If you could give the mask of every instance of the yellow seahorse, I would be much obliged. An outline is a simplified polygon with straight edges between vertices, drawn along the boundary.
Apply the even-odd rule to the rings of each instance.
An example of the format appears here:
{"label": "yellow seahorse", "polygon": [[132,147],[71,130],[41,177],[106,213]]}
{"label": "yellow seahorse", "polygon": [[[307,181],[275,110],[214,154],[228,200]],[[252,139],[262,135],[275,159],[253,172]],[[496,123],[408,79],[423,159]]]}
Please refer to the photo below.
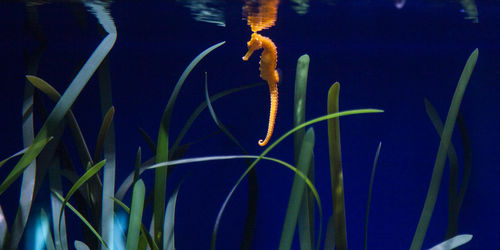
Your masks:
{"label": "yellow seahorse", "polygon": [[242,59],[246,61],[251,56],[253,52],[262,48],[263,50],[261,55],[260,66],[260,76],[263,80],[267,81],[269,87],[271,104],[270,109],[269,121],[267,134],[264,140],[259,140],[258,143],[261,146],[265,146],[269,141],[272,135],[274,128],[278,105],[278,91],[277,84],[279,81],[279,75],[276,70],[277,62],[277,49],[275,45],[272,40],[267,37],[261,35],[257,33],[253,33],[250,40],[247,44],[248,48],[248,52],[244,55]]}
{"label": "yellow seahorse", "polygon": [[276,117],[278,105],[278,91],[277,84],[279,81],[279,76],[276,70],[277,62],[277,48],[273,41],[269,38],[256,33],[262,30],[274,26],[277,16],[277,8],[280,0],[258,0],[258,7],[255,6],[256,1],[246,0],[246,4],[243,8],[243,14],[253,33],[249,42],[247,43],[248,51],[242,59],[246,62],[255,50],[263,49],[260,61],[260,77],[267,82],[269,87],[271,104],[270,111],[268,129],[266,136],[264,140],[259,140],[258,144],[261,146],[267,145],[273,133]]}

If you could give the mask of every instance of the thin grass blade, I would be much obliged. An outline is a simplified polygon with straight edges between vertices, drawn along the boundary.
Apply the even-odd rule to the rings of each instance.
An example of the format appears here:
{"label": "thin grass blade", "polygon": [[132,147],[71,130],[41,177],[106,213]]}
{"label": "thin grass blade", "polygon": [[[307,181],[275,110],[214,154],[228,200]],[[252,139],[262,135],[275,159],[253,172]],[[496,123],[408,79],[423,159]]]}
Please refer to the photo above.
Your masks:
{"label": "thin grass blade", "polygon": [[21,175],[24,170],[40,153],[47,144],[53,137],[44,137],[43,139],[35,140],[28,148],[14,167],[12,171],[8,175],[5,179],[0,186],[0,196],[4,193],[7,188]]}
{"label": "thin grass blade", "polygon": [[148,146],[153,153],[156,153],[156,146],[154,142],[151,137],[147,134],[148,133],[141,128],[138,128],[141,135]]}
{"label": "thin grass blade", "polygon": [[[68,170],[69,169],[61,169],[60,171],[60,175],[66,179],[73,186],[80,177],[76,172]],[[77,191],[79,191],[81,195],[85,200],[87,205],[91,207],[91,203],[89,199],[90,196],[87,189],[83,188],[81,188]]]}
{"label": "thin grass blade", "polygon": [[146,250],[150,249],[147,244],[148,244],[146,238],[142,236],[144,235],[141,232],[141,237],[139,239],[138,250]]}
{"label": "thin grass blade", "polygon": [[6,220],[5,215],[1,206],[0,207],[0,249],[3,249],[3,244],[4,244],[6,240],[6,236],[8,231],[7,221]]}
{"label": "thin grass blade", "polygon": [[145,186],[143,181],[140,178],[134,185],[131,207],[130,212],[128,229],[127,236],[126,250],[134,250],[138,248],[138,245],[140,233],[140,228],[142,224],[142,219],[144,202],[145,190]]}
{"label": "thin grass blade", "polygon": [[[115,213],[114,216],[114,224],[115,224],[113,228],[115,230],[113,233],[114,237],[114,245],[115,249],[119,249],[122,250],[126,248],[126,236],[125,229],[126,231],[128,225],[123,220],[125,215],[123,214],[119,214]],[[135,249],[139,249],[137,245]]]}
{"label": "thin grass blade", "polygon": [[174,232],[175,218],[175,212],[177,199],[181,183],[180,183],[174,191],[172,195],[171,195],[167,204],[166,212],[165,217],[164,229],[165,235],[163,240],[164,242],[163,250],[175,250],[175,236]]}
{"label": "thin grass blade", "polygon": [[[36,161],[32,161],[23,172],[22,175],[19,203],[18,209],[14,219],[14,222],[12,226],[12,234],[10,247],[12,248],[18,246],[24,231],[31,210],[31,206],[34,199],[34,193],[35,181],[41,181],[36,179],[36,171],[37,165]],[[29,84],[25,84],[23,105],[22,112],[23,121],[22,125],[23,141],[23,146],[27,147],[33,143],[34,139],[33,102],[34,87]]]}
{"label": "thin grass blade", "polygon": [[48,217],[44,209],[41,209],[41,212],[39,220],[40,225],[37,229],[42,231],[38,233],[42,234],[45,241],[45,246],[47,250],[55,250],[55,248],[53,238],[50,230],[49,221]]}
{"label": "thin grass blade", "polygon": [[[93,161],[82,133],[77,121],[70,108],[65,116],[65,120],[71,132],[82,166],[93,165]],[[57,103],[61,96],[59,92],[48,83],[42,79],[35,76],[27,76],[27,80],[34,86],[49,97],[53,102]],[[93,207],[100,207],[95,204],[96,199],[91,199],[90,197],[102,197],[102,184],[98,176],[97,176],[91,180],[90,179],[89,188],[84,191],[90,191],[90,194],[83,194],[83,197],[86,198],[87,205]],[[52,153],[46,150],[47,157],[41,158],[40,163],[39,171],[37,171],[38,179],[39,179],[35,184],[35,193],[41,188],[41,184],[47,170],[45,162],[48,164],[52,157],[54,150]],[[46,115],[43,115],[43,105],[38,108],[42,121]],[[84,228],[84,233],[86,240],[91,237],[90,232]],[[82,209],[82,203],[77,201],[77,205]],[[95,223],[98,223],[98,219],[94,216]],[[63,156],[64,154],[64,148],[62,148]],[[94,213],[98,213],[97,209]]]}
{"label": "thin grass blade", "polygon": [[56,102],[61,98],[61,94],[50,84],[44,80],[36,76],[32,75],[27,75],[26,78],[28,81],[30,83],[36,88],[46,95],[51,100],[55,102]]}
{"label": "thin grass blade", "polygon": [[[63,213],[61,223],[58,219],[58,213],[62,208],[62,204],[61,202],[53,193],[58,193],[58,194],[62,196],[62,187],[60,171],[60,160],[58,156],[55,156],[51,164],[51,168],[49,170],[49,180],[50,190],[54,192],[50,194],[51,206],[52,217],[52,221],[54,236],[54,240],[55,246],[57,250],[67,250],[68,246],[66,228],[66,222],[64,212]],[[57,227],[61,224],[61,228]]]}
{"label": "thin grass blade", "polygon": [[113,106],[110,107],[104,116],[103,121],[102,123],[98,134],[96,146],[94,154],[94,161],[97,162],[101,160],[102,160],[102,151],[104,147],[104,142],[112,123],[114,116],[115,110]]}
{"label": "thin grass blade", "polygon": [[[294,104],[294,127],[299,125],[305,121],[306,94],[307,90],[307,85],[308,71],[310,60],[309,56],[306,54],[298,58],[296,69]],[[303,195],[301,207],[298,217],[298,228],[300,245],[302,250],[313,249],[313,244],[312,240],[314,236],[314,203],[311,202],[311,195],[307,189]],[[295,164],[298,164],[298,159],[303,139],[305,132],[305,128],[304,128],[294,133],[294,159]],[[311,160],[310,170],[308,173],[308,177],[314,182],[314,163],[313,165],[314,154]]]}
{"label": "thin grass blade", "polygon": [[[253,240],[255,226],[257,214],[258,190],[258,182],[257,175],[255,171],[251,171],[248,176],[248,192],[247,209],[247,213],[243,235],[240,246],[240,250],[247,250],[251,249]],[[239,142],[226,128],[218,119],[212,106],[210,98],[208,92],[208,83],[207,74],[205,71],[205,97],[208,108],[213,120],[219,128],[244,154],[248,154],[248,153]],[[251,161],[247,163],[250,165]]]}
{"label": "thin grass blade", "polygon": [[27,151],[28,147],[25,148],[18,152],[1,161],[0,163],[0,167],[1,167],[7,162],[11,159],[23,154]]}
{"label": "thin grass blade", "polygon": [[[183,127],[179,133],[170,151],[176,151],[185,135],[189,130],[194,122],[197,118],[205,109],[208,105],[205,99],[193,112],[187,120]],[[265,84],[263,83],[251,84],[240,87],[234,88],[220,92],[209,97],[212,103],[225,96],[244,90],[263,85]]]}
{"label": "thin grass blade", "polygon": [[[93,165],[92,157],[91,156],[85,140],[82,133],[75,116],[71,110],[69,110],[66,118],[68,125],[70,129],[75,142],[76,147],[81,160],[82,166],[86,166],[89,162]],[[30,76],[26,76],[27,80],[35,87],[43,93],[47,95],[53,102],[57,103],[61,96],[59,92],[51,85],[49,83],[38,77],[29,75]]]}
{"label": "thin grass blade", "polygon": [[381,142],[380,142],[377,148],[376,153],[374,159],[372,170],[371,174],[369,187],[368,192],[368,196],[367,203],[365,220],[364,229],[364,249],[366,250],[367,249],[368,231],[368,226],[369,216],[371,201],[373,190],[373,186],[376,169],[379,157],[382,144]]}
{"label": "thin grass blade", "polygon": [[451,138],[462,99],[471,75],[477,61],[478,55],[478,49],[475,49],[468,59],[460,78],[451,103],[444,127],[432,174],[431,180],[424,205],[417,228],[410,247],[410,250],[418,250],[422,248],[423,243],[428,227],[434,208],[436,202],[444,166],[447,156],[448,149],[450,144]]}
{"label": "thin grass blade", "polygon": [[[93,184],[89,181],[86,186],[81,187],[83,188],[78,189],[78,193],[76,193],[72,196],[75,200],[75,205],[76,203],[77,210],[82,211],[82,217],[96,218],[91,216],[95,214],[95,209],[93,209],[93,204],[91,201],[91,195],[89,192],[88,186]],[[98,241],[88,227],[83,224],[79,224],[83,232],[83,238],[87,243],[95,248],[97,248]],[[61,170],[60,175],[70,182],[70,186],[74,185],[80,177],[77,173],[66,168]],[[57,219],[58,214],[52,215]],[[63,216],[65,216],[65,212],[63,210]],[[86,210],[90,208],[90,212]],[[57,209],[57,214],[59,211]],[[62,192],[60,195],[62,196]],[[61,229],[64,230],[64,228]]]}
{"label": "thin grass blade", "polygon": [[74,245],[75,249],[78,250],[90,250],[90,248],[84,243],[80,241],[76,240],[75,239]]}
{"label": "thin grass blade", "polygon": [[[134,171],[130,173],[124,181],[123,181],[115,195],[115,197],[119,200],[123,200],[130,187],[132,187],[134,183],[135,169],[134,170]],[[153,157],[141,164],[138,170],[138,174],[139,178],[140,176],[144,171],[145,167],[153,165],[155,162],[155,158]]]}
{"label": "thin grass blade", "polygon": [[[59,229],[61,229],[61,220],[63,212],[63,210],[66,204],[72,196],[80,187],[101,170],[105,164],[106,160],[103,160],[90,168],[80,177],[70,189],[65,197],[64,197],[61,208],[58,218],[59,222]],[[52,193],[59,197],[59,193]],[[102,242],[103,242],[101,238],[100,240]]]}
{"label": "thin grass blade", "polygon": [[324,244],[324,250],[331,250],[335,249],[335,232],[334,221],[334,217],[332,214],[329,218],[327,226],[326,234]]}
{"label": "thin grass blade", "polygon": [[205,96],[208,108],[212,118],[221,131],[223,131],[224,134],[229,137],[231,141],[237,145],[242,151],[246,153],[246,151],[239,142],[225,127],[219,120],[216,115],[211,103],[208,91],[208,87],[207,72],[205,72]]}
{"label": "thin grass blade", "polygon": [[[154,233],[154,215],[153,213],[151,220],[148,234],[152,236],[153,237]],[[156,246],[156,243],[153,238],[153,244],[154,243]]]}
{"label": "thin grass blade", "polygon": [[[294,179],[291,190],[288,206],[282,231],[279,249],[284,250],[291,249],[298,217],[302,202],[303,195],[305,187],[305,182],[297,175]],[[297,169],[306,175],[309,171],[310,165],[314,148],[315,138],[314,130],[311,127],[305,134],[302,142],[297,164]],[[311,239],[308,238],[309,244],[305,244],[306,247],[312,248],[311,243]],[[301,246],[304,244],[301,241]],[[310,215],[304,215],[308,217]]]}
{"label": "thin grass blade", "polygon": [[[60,167],[53,164],[58,164],[59,162],[56,163],[60,158],[61,155],[63,155],[61,148],[62,148],[60,141],[61,137],[63,133],[64,129],[61,129],[54,134],[54,138],[51,140],[40,154],[36,160],[37,163],[36,168],[36,173],[35,177],[31,181],[35,182],[33,197],[36,197],[38,192],[42,189],[42,184],[45,183],[45,177],[49,174],[49,186],[54,184],[53,180],[51,180],[51,171],[57,171],[53,169]],[[19,245],[14,245],[15,248]],[[61,153],[55,153],[59,151]]]}
{"label": "thin grass blade", "polygon": [[[458,186],[459,170],[458,157],[454,145],[450,142],[448,150],[448,157],[450,169],[449,185],[448,200],[449,198],[448,213],[448,222],[446,234],[445,239],[449,239],[455,235],[456,235],[458,224],[458,215],[456,214],[457,210],[458,202]],[[426,112],[430,119],[435,129],[439,136],[441,136],[443,129],[443,124],[434,106],[426,99],[424,99],[425,106]]]}
{"label": "thin grass blade", "polygon": [[[224,44],[226,42],[221,42],[210,47],[201,53],[189,64],[180,77],[173,90],[162,116],[158,134],[156,157],[156,162],[168,161],[169,153],[169,134],[170,120],[174,105],[180,90],[185,80],[194,67],[209,53],[218,47]],[[155,170],[154,199],[153,207],[154,221],[154,239],[158,246],[162,246],[163,232],[162,233],[163,227],[165,208],[166,185],[167,177],[167,168],[160,168]]]}
{"label": "thin grass blade", "polygon": [[[341,147],[339,118],[328,120],[328,132],[329,150],[330,162],[331,184],[332,192],[333,210],[335,233],[335,246],[337,250],[347,250],[346,220],[343,181],[343,176],[341,154]],[[339,96],[340,84],[337,82],[330,87],[328,94],[327,109],[327,114],[337,113],[339,110]]]}
{"label": "thin grass blade", "polygon": [[[50,114],[44,126],[48,130],[47,134],[51,134],[52,130],[56,128],[56,125],[60,122],[74,102],[81,91],[100,64],[113,46],[116,39],[116,33],[114,34],[110,34],[106,36],[94,51],[87,61],[66,90]],[[44,133],[40,134],[44,136]],[[41,133],[43,130],[42,126]]]}
{"label": "thin grass blade", "polygon": [[429,249],[430,250],[451,250],[463,245],[467,243],[471,240],[473,236],[469,234],[461,234],[463,235],[458,235],[447,240]]}
{"label": "thin grass blade", "polygon": [[462,179],[458,196],[457,207],[456,215],[459,216],[459,212],[464,200],[468,187],[470,179],[472,164],[472,152],[470,140],[467,130],[466,125],[464,118],[460,112],[457,118],[457,122],[460,133],[462,140],[463,149],[464,153],[464,173]]}
{"label": "thin grass blade", "polygon": [[[308,71],[310,59],[307,54],[303,55],[298,59],[296,72],[294,98],[294,117],[293,126],[295,127],[305,122],[305,113],[306,101],[307,83]],[[305,128],[300,128],[294,135],[294,157],[296,164],[298,161],[299,155],[301,148],[303,138],[305,134]]]}
{"label": "thin grass blade", "polygon": [[[153,240],[150,233],[149,234],[141,221],[141,229],[140,227],[141,233],[141,240],[144,238],[146,241],[150,249],[158,250],[159,249]],[[121,201],[116,198],[113,197],[112,200],[122,208],[126,213],[130,214],[130,208],[125,204]],[[152,229],[151,227],[150,232]]]}
{"label": "thin grass blade", "polygon": [[[101,234],[107,243],[108,241],[110,249],[119,248],[119,245],[115,246],[115,239],[119,238],[114,236],[115,232],[119,234],[119,230],[115,228],[114,202],[110,199],[115,193],[116,158],[115,151],[115,134],[113,118],[114,112],[114,108],[112,102],[112,92],[109,60],[109,55],[101,64],[98,71],[101,112],[103,121],[103,125],[99,135],[101,135],[99,143],[103,142],[102,147],[102,151],[96,147],[96,156],[100,157],[100,152],[104,153],[104,158],[106,161],[103,171],[102,199],[100,199],[98,205],[101,209],[100,221],[101,225]],[[95,15],[103,27],[109,32],[116,32],[114,23],[109,12],[109,5],[99,3],[87,5],[95,11]],[[123,244],[118,241],[117,244]]]}
{"label": "thin grass blade", "polygon": [[[114,131],[112,123],[105,139],[104,146],[104,157],[106,160],[106,165],[104,166],[103,175],[102,200],[99,200],[100,204],[96,204],[101,208],[101,216],[100,220],[101,224],[101,233],[106,242],[110,244],[109,248],[114,249],[114,238],[113,234],[114,230],[114,203],[108,198],[114,196],[115,176],[115,161],[114,138]],[[84,4],[96,18],[104,30],[108,34],[104,37],[103,42],[108,39],[115,41],[117,36],[116,27],[110,13],[109,3],[101,2],[85,2]],[[101,101],[101,108],[103,113],[111,107],[111,92],[110,81],[102,81],[102,72],[103,66],[107,68],[106,63],[100,65],[106,57],[111,47],[108,47],[104,53],[98,64],[101,68],[99,76]]]}
{"label": "thin grass blade", "polygon": [[134,176],[133,183],[136,183],[140,176],[140,170],[142,159],[142,154],[141,147],[139,147],[137,152],[136,154],[136,158],[134,168]]}
{"label": "thin grass blade", "polygon": [[104,241],[101,236],[92,226],[84,216],[75,208],[68,202],[64,203],[65,198],[58,194],[59,193],[54,193],[59,200],[63,201],[63,205],[68,207],[89,229],[97,238],[107,249],[107,245]]}
{"label": "thin grass blade", "polygon": [[[301,205],[299,212],[298,221],[299,241],[301,249],[314,249],[314,227],[315,215],[314,211],[315,207],[315,202],[312,193],[307,188],[304,192]],[[314,169],[314,152],[313,152],[310,164],[308,176],[312,183],[314,183],[315,170]],[[320,245],[320,242],[316,243]]]}

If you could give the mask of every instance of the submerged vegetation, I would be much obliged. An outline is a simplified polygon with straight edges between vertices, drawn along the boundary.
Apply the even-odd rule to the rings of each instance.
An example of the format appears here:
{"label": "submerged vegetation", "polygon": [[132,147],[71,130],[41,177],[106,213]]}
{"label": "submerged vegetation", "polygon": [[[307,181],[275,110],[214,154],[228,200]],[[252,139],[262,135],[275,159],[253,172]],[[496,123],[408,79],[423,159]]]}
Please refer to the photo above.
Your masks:
{"label": "submerged vegetation", "polygon": [[[299,58],[297,67],[294,128],[286,133],[269,146],[259,155],[239,155],[202,157],[177,160],[168,154],[169,150],[179,150],[168,148],[168,130],[171,112],[178,93],[189,73],[204,56],[224,43],[219,43],[202,52],[187,68],[176,85],[162,119],[158,141],[164,140],[163,144],[151,145],[157,148],[156,164],[142,162],[139,148],[133,182],[128,182],[128,188],[133,186],[131,204],[127,205],[118,198],[109,198],[129,214],[129,221],[126,237],[126,249],[174,249],[174,239],[175,205],[178,193],[178,187],[168,200],[166,207],[154,208],[163,216],[155,216],[153,221],[159,221],[161,226],[148,231],[142,221],[146,190],[140,175],[144,170],[155,169],[160,192],[155,193],[154,201],[163,203],[166,196],[164,192],[169,166],[212,160],[227,160],[241,158],[254,159],[247,169],[236,183],[224,202],[214,228],[211,249],[215,249],[219,219],[234,191],[260,160],[272,161],[293,171],[296,175],[292,186],[279,249],[290,249],[297,224],[302,249],[318,249],[321,244],[321,225],[323,213],[320,198],[313,184],[314,174],[314,160],[313,153],[315,138],[313,127],[307,127],[319,122],[328,120],[332,193],[334,202],[331,222],[328,226],[325,242],[326,247],[334,246],[338,249],[347,249],[347,242],[342,171],[341,163],[339,118],[343,116],[383,112],[376,109],[363,109],[339,112],[338,102],[340,85],[336,83],[332,85],[328,95],[328,114],[306,122],[304,114],[309,57],[305,55]],[[86,211],[91,211],[103,206],[105,197],[101,200],[94,193],[105,194],[104,184],[99,184],[98,189],[90,183],[100,183],[99,172],[109,162],[101,159],[101,150],[105,152],[106,138],[112,128],[113,106],[104,116],[94,157],[85,156],[87,170],[79,179],[73,170],[67,169],[64,176],[74,184],[64,196],[61,187],[56,185],[60,182],[61,175],[55,176],[59,170],[46,162],[45,166],[38,161],[37,167],[46,169],[49,173],[53,200],[53,221],[51,230],[47,215],[43,211],[40,220],[44,221],[45,245],[51,249],[67,249],[68,245],[65,227],[64,210],[66,206],[81,219],[83,225],[98,241],[93,240],[87,233],[86,242],[75,242],[75,247],[87,246],[91,249],[98,248],[100,244],[111,249],[113,243],[105,240],[103,228],[98,222],[105,223],[105,218],[98,219],[99,214],[86,215]],[[478,55],[477,49],[469,59],[460,79],[444,127],[429,102],[425,103],[432,121],[441,137],[441,141],[428,194],[411,249],[420,249],[427,229],[437,195],[446,157],[456,159],[456,154],[450,144],[450,139],[458,113],[460,103]],[[49,156],[58,159],[65,157],[64,151],[55,152],[48,149],[62,146],[60,139],[60,130],[53,129],[63,125],[63,119],[77,131],[78,125],[67,104],[59,110],[57,104],[33,141],[27,148],[2,161],[1,165],[17,156],[22,155],[11,172],[3,181],[0,188],[3,194],[10,186],[36,158],[43,159]],[[450,196],[450,206],[449,237],[451,241],[465,243],[470,237],[456,237],[457,215],[464,196],[470,171],[469,166],[458,197],[456,191],[449,190],[456,196]],[[266,157],[267,153],[292,134],[294,138],[296,167],[278,159]],[[28,81],[39,90],[49,96],[61,106],[65,103],[73,103],[78,93],[61,95],[46,82],[36,76],[27,76]],[[220,124],[210,103],[217,98],[209,96],[207,87],[205,108],[208,106],[214,120],[235,143],[239,144],[236,139]],[[7,248],[17,236],[3,233],[2,240]],[[81,134],[74,133],[75,146],[82,147],[86,144]],[[374,162],[369,194],[370,200],[376,164],[380,151],[380,144]],[[467,137],[463,118],[458,118],[462,136]],[[319,213],[320,227],[315,226],[315,208]],[[470,155],[470,150],[465,142],[465,153]],[[78,207],[73,206],[69,201],[74,198]],[[85,217],[93,216],[92,223]],[[76,91],[81,91],[86,81]]]}
{"label": "submerged vegetation", "polygon": [[[32,204],[46,181],[50,190],[50,212],[41,211],[40,226],[41,243],[48,249],[87,249],[175,249],[175,217],[176,203],[182,183],[177,183],[174,193],[167,195],[166,189],[170,171],[176,166],[216,160],[230,162],[234,159],[247,159],[246,168],[225,197],[213,226],[211,248],[216,249],[221,219],[229,201],[245,178],[249,176],[248,207],[244,234],[241,243],[241,249],[251,249],[256,217],[257,176],[254,169],[261,160],[273,162],[277,166],[291,170],[294,175],[278,248],[285,250],[291,248],[297,229],[300,249],[348,249],[348,239],[345,202],[344,183],[354,181],[343,178],[341,143],[341,116],[377,114],[384,110],[370,108],[343,111],[339,106],[340,84],[335,82],[325,94],[328,114],[306,121],[307,83],[310,59],[308,55],[301,56],[297,63],[295,83],[293,128],[280,136],[261,152],[252,153],[245,150],[240,142],[218,118],[212,103],[226,96],[261,84],[249,85],[224,91],[213,95],[209,94],[207,75],[205,74],[205,99],[192,114],[176,138],[169,132],[173,122],[171,115],[183,84],[199,62],[226,42],[220,42],[201,52],[184,70],[171,93],[161,118],[156,142],[143,131],[143,135],[155,155],[150,159],[143,159],[141,148],[138,146],[134,171],[120,184],[116,178],[114,123],[114,110],[109,79],[101,76],[100,81],[102,120],[93,156],[71,107],[96,71],[103,75],[107,74],[105,59],[118,37],[113,22],[99,6],[89,3],[107,34],[62,95],[52,85],[36,75],[27,75],[24,117],[23,138],[25,148],[1,161],[0,166],[11,164],[9,174],[1,177],[0,195],[5,195],[16,180],[21,179],[19,214],[8,228],[7,219],[0,208],[0,246],[4,249],[13,249],[18,246],[25,231]],[[444,124],[430,102],[425,99],[425,108],[436,131],[441,138],[426,198],[410,249],[421,249],[435,205],[447,158],[450,166],[448,225],[445,241],[432,249],[451,249],[471,241],[472,235],[458,235],[458,216],[467,190],[471,169],[471,151],[465,121],[459,112],[462,99],[478,57],[477,48],[468,58],[457,86]],[[241,150],[241,155],[218,155],[185,158],[184,154],[189,147],[180,143],[196,118],[207,109],[219,130]],[[314,126],[326,120],[328,129],[329,157],[332,211],[324,211],[320,196],[315,186],[315,153],[317,141],[325,138],[316,138]],[[378,159],[384,154],[381,142],[376,149],[370,181],[366,186],[368,193],[364,233],[364,248],[368,246],[368,221]],[[282,145],[283,140],[293,136],[294,164],[267,155],[275,148]],[[73,213],[79,218],[85,239],[68,243],[68,224],[65,217],[69,213]],[[456,122],[462,139],[465,166],[460,185],[457,153],[451,139]],[[117,211],[124,211],[127,215],[127,225],[115,236]],[[141,176],[146,171],[154,171],[154,189],[148,191]],[[56,106],[47,114],[36,93],[46,95]],[[70,163],[66,147],[77,149],[80,165]],[[62,140],[62,134],[65,128],[71,131],[72,144]],[[44,123],[36,133],[33,118],[36,114]],[[146,223],[145,207],[152,204],[151,222]],[[69,188],[62,186],[62,179],[71,183]],[[128,192],[132,198],[128,204],[124,198]],[[323,227],[324,215],[328,216],[328,224]]]}

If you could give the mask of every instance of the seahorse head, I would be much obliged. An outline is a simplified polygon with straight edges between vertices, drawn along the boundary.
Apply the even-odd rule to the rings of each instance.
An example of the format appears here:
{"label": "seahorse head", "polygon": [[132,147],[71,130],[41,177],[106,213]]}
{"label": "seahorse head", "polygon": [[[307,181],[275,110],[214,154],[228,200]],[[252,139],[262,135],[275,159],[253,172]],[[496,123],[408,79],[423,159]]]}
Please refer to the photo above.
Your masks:
{"label": "seahorse head", "polygon": [[256,33],[253,33],[251,37],[251,40],[247,42],[248,50],[248,51],[242,59],[246,61],[246,60],[250,59],[249,58],[255,50],[258,50],[262,48],[262,36]]}

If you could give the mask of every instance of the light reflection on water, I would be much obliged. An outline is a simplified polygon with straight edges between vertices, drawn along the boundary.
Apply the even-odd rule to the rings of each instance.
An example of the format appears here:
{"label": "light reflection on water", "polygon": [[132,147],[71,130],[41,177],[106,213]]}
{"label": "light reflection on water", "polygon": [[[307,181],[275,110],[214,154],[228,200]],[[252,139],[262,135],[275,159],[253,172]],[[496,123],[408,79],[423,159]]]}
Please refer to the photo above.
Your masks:
{"label": "light reflection on water", "polygon": [[180,3],[186,7],[190,9],[192,15],[194,20],[203,22],[212,23],[222,27],[226,27],[224,9],[225,5],[225,1],[221,0],[176,0]]}
{"label": "light reflection on water", "polygon": [[110,13],[109,8],[112,2],[113,1],[105,1],[97,0],[95,1],[85,1],[84,3],[90,13],[91,13],[97,18],[99,22],[105,30],[109,33],[116,33],[116,28],[112,17]]}
{"label": "light reflection on water", "polygon": [[[175,0],[179,3],[190,10],[193,19],[197,21],[215,24],[222,27],[226,27],[225,12],[228,1],[222,0]],[[479,22],[479,15],[477,6],[474,0],[461,0],[456,2],[444,1],[436,1],[428,4],[430,5],[443,3],[451,6],[449,7],[455,7],[460,4],[461,9],[458,10],[465,13],[464,19],[469,19],[473,22]],[[33,6],[42,5],[52,3],[76,3],[95,4],[104,6],[108,9],[109,5],[114,1],[110,0],[25,0],[26,5]],[[333,6],[340,2],[339,0],[324,0],[320,1],[300,0],[291,0],[291,7],[298,15],[304,15],[308,13],[310,8],[310,5],[316,2],[323,3]],[[400,9],[404,8],[407,1],[405,0],[394,0],[393,4],[395,8]],[[418,2],[417,0],[412,1]]]}
{"label": "light reflection on water", "polygon": [[[227,1],[219,0],[176,0],[191,10],[192,15],[195,20],[203,22],[213,23],[219,26],[225,27],[225,18],[224,11]],[[443,3],[455,8],[459,5],[463,8],[460,10],[465,13],[464,19],[470,19],[472,22],[477,23],[479,19],[478,9],[474,0],[461,0],[456,2],[442,1],[437,1],[429,3],[429,5]],[[291,7],[298,15],[304,15],[308,13],[311,4],[323,3],[332,6],[336,5],[341,0],[324,0],[320,1],[300,0],[291,0]],[[405,0],[394,0],[393,4],[395,8],[400,9],[404,8],[407,1]],[[369,1],[358,1],[362,4],[373,4]],[[253,3],[258,1],[249,1]],[[414,0],[413,1],[418,2],[418,0]]]}

